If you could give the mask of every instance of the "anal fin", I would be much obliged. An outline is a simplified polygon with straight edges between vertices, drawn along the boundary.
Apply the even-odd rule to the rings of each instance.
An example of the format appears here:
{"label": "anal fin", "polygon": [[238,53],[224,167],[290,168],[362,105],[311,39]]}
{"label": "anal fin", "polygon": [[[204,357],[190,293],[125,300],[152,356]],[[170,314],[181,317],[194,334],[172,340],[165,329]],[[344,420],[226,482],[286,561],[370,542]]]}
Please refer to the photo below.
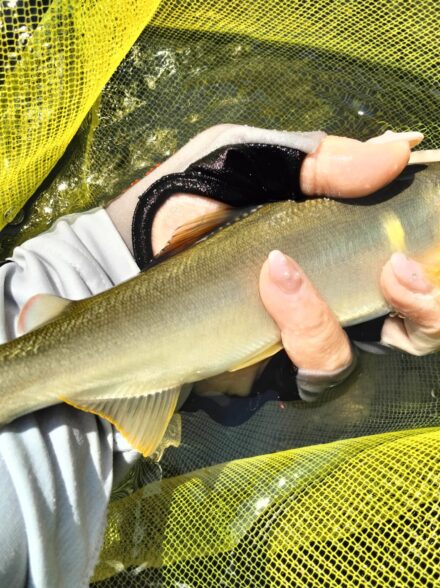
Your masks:
{"label": "anal fin", "polygon": [[283,348],[281,342],[278,342],[263,350],[258,352],[249,358],[239,363],[229,370],[229,372],[234,372],[246,368],[255,364],[265,359],[274,355]]}
{"label": "anal fin", "polygon": [[180,386],[166,390],[150,393],[142,393],[142,386],[138,383],[127,383],[127,395],[123,397],[124,384],[119,384],[116,397],[111,391],[106,399],[104,394],[96,394],[93,399],[93,391],[88,392],[91,398],[74,401],[64,397],[60,397],[61,400],[81,410],[95,414],[111,422],[134,449],[140,452],[146,457],[151,455],[159,445],[176,408],[180,392]]}

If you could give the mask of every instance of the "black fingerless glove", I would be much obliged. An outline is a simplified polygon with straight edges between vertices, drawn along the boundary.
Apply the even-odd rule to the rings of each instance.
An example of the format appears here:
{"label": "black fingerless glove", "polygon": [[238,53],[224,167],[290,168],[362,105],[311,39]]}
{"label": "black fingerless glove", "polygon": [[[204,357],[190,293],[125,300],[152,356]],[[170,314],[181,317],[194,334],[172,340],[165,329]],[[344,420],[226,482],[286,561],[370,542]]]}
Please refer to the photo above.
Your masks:
{"label": "black fingerless glove", "polygon": [[270,144],[248,144],[223,146],[188,166],[184,172],[167,174],[155,182],[140,196],[133,218],[132,229],[132,240],[135,259],[141,269],[145,268],[153,258],[151,236],[152,222],[157,211],[171,195],[178,193],[187,193],[210,197],[234,207],[246,207],[279,200],[304,198],[300,188],[300,168],[306,154],[298,149]]}

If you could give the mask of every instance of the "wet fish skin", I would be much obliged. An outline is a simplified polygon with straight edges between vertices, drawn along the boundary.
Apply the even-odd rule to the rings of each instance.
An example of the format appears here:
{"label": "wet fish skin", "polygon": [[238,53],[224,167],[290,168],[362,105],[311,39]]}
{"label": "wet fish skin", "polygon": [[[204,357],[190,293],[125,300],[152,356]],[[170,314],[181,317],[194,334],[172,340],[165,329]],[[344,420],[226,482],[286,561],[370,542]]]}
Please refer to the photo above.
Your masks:
{"label": "wet fish skin", "polygon": [[[360,201],[348,203],[327,199],[311,199],[299,204],[290,201],[267,204],[191,248],[143,272],[134,278],[94,297],[73,303],[53,321],[0,347],[0,424],[4,425],[22,415],[64,400],[83,408],[86,403],[145,397],[230,370],[279,341],[279,330],[266,312],[259,297],[258,284],[261,267],[271,249],[279,249],[296,259],[324,297],[343,325],[354,324],[386,313],[388,309],[379,289],[379,276],[382,267],[397,246],[414,256],[440,244],[440,163],[431,163],[416,173],[409,171],[374,197],[378,200],[394,192],[395,196],[370,206]],[[154,418],[168,422],[173,410],[172,402],[163,415],[158,407]],[[100,413],[119,425],[116,418],[92,407],[90,411]]]}

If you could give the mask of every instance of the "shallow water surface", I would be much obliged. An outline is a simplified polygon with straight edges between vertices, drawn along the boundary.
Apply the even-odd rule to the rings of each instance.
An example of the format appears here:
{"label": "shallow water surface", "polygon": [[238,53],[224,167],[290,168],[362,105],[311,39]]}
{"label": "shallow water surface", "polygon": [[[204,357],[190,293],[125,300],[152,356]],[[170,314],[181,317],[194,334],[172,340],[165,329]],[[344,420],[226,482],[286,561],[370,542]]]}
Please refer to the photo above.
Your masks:
{"label": "shallow water surface", "polygon": [[141,36],[112,78],[75,137],[62,159],[40,188],[17,227],[10,227],[2,234],[3,256],[15,245],[47,228],[58,216],[105,203],[152,167],[170,155],[196,133],[214,124],[226,122],[293,130],[322,130],[364,139],[390,128],[397,130],[416,129],[426,133],[425,148],[440,146],[438,124],[429,126],[438,120],[440,96],[432,83],[400,71],[301,46],[260,42],[251,38],[180,31],[176,33],[150,27]]}

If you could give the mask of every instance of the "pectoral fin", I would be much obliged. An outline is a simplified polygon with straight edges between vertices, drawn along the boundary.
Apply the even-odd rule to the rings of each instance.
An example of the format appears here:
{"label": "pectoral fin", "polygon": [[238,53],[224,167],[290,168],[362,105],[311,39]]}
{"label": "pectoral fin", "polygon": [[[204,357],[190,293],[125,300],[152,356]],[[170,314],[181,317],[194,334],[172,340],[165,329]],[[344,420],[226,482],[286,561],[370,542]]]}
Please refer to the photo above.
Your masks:
{"label": "pectoral fin", "polygon": [[436,287],[440,287],[440,243],[436,243],[435,245],[423,253],[415,256],[414,257],[415,260],[422,265],[424,273],[430,282]]}
{"label": "pectoral fin", "polygon": [[247,207],[243,208],[233,208],[225,204],[218,203],[220,208],[214,212],[208,213],[192,220],[188,223],[181,226],[176,229],[168,243],[157,256],[156,261],[160,261],[188,248],[195,244],[204,238],[229,225],[247,216],[258,208],[258,206]]}
{"label": "pectoral fin", "polygon": [[[61,400],[81,410],[95,414],[111,422],[131,445],[136,450],[146,456],[151,455],[157,448],[175,410],[179,397],[180,387],[172,388],[167,390],[146,394],[141,383],[130,383],[118,385],[115,398],[115,392],[108,389],[101,394],[90,391],[90,399],[74,401],[62,396]],[[106,395],[113,397],[109,398],[102,397]]]}
{"label": "pectoral fin", "polygon": [[61,314],[69,306],[74,302],[51,294],[38,294],[31,297],[22,308],[18,316],[16,329],[18,336],[33,330],[51,321]]}
{"label": "pectoral fin", "polygon": [[274,355],[283,348],[281,342],[278,342],[263,350],[258,352],[251,357],[232,367],[229,371],[234,372],[246,368],[255,364],[265,359]]}

